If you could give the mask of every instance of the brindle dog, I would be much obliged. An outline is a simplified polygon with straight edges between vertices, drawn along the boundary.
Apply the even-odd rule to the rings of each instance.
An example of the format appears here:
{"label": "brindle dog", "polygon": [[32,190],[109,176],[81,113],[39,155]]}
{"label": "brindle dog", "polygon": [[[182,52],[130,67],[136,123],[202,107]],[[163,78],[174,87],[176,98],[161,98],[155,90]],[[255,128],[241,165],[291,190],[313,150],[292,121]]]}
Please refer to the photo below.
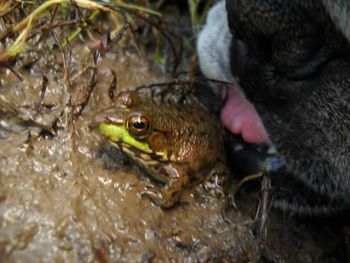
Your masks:
{"label": "brindle dog", "polygon": [[[232,34],[226,37],[213,35],[207,42],[210,48],[203,52],[202,47],[198,49],[202,69],[215,75],[219,72],[231,72],[234,79],[239,80],[239,84],[245,95],[254,105],[272,142],[279,154],[286,161],[287,173],[272,177],[275,190],[274,206],[303,214],[318,214],[341,210],[350,206],[350,24],[350,1],[346,0],[264,0],[226,0],[226,10],[222,8],[221,15],[227,17],[228,30],[216,30],[216,34]],[[203,63],[208,56],[218,61],[222,57],[230,57],[230,63]],[[223,39],[226,43],[216,43],[212,39]],[[213,71],[209,70],[216,65]]]}

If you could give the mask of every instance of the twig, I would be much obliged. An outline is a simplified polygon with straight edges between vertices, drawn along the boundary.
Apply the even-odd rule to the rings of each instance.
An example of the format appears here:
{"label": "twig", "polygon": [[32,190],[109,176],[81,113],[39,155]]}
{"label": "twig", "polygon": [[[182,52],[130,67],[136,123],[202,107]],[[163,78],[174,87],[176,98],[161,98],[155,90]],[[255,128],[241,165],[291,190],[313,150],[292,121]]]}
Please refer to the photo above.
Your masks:
{"label": "twig", "polygon": [[117,77],[114,71],[112,70],[111,69],[112,76],[113,74],[113,79],[111,84],[108,90],[109,97],[111,100],[115,100],[114,99],[116,95],[117,85]]}
{"label": "twig", "polygon": [[[82,112],[85,108],[89,101],[94,88],[96,85],[96,81],[97,69],[96,64],[97,66],[97,57],[98,51],[96,51],[93,55],[93,65],[88,67],[88,69],[85,69],[84,72],[88,70],[92,70],[92,72],[89,83],[85,98],[83,100],[79,105],[80,107],[79,111],[76,114],[75,112],[75,116],[76,118],[80,116]],[[80,73],[79,75],[81,75]]]}
{"label": "twig", "polygon": [[262,238],[266,236],[266,225],[268,218],[268,214],[271,207],[272,196],[271,195],[271,179],[270,175],[268,171],[264,171],[262,175],[262,179],[261,186],[260,194],[259,203],[256,214],[257,219],[260,215],[260,220],[258,232],[258,237]]}
{"label": "twig", "polygon": [[174,60],[173,68],[171,73],[174,77],[176,75],[178,67],[180,63],[180,59],[181,55],[183,52],[183,43],[182,38],[174,33],[172,35],[178,38],[180,42],[179,46],[179,50],[178,52],[172,40],[170,35],[168,35],[168,31],[165,30],[162,26],[162,22],[158,17],[156,22],[150,21],[152,20],[145,16],[141,13],[135,13],[133,14],[137,16],[158,30],[168,42],[172,51],[173,56]]}

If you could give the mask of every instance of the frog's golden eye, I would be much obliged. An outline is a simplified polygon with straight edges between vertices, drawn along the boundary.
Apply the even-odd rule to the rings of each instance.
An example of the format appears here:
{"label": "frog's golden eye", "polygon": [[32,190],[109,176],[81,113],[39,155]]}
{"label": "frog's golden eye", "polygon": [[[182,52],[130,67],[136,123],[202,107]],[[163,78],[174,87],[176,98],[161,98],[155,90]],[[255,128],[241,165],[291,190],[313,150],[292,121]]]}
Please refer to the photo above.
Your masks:
{"label": "frog's golden eye", "polygon": [[130,117],[129,118],[126,126],[129,132],[133,135],[139,137],[141,137],[149,132],[150,128],[150,124],[149,120],[145,117],[141,115],[134,115]]}

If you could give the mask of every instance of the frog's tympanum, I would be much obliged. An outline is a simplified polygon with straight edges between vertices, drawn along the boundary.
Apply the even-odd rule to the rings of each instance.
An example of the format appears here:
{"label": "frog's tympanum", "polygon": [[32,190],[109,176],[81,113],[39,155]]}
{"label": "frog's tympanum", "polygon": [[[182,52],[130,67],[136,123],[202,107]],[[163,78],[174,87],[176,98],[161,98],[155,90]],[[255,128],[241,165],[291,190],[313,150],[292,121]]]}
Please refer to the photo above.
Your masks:
{"label": "frog's tympanum", "polygon": [[145,193],[155,203],[164,208],[172,207],[178,200],[183,189],[200,182],[212,173],[221,174],[228,172],[225,165],[225,155],[222,130],[215,118],[202,108],[186,105],[160,104],[133,91],[122,92],[117,98],[113,106],[101,111],[95,118],[100,132],[114,145],[144,167],[149,175],[163,185],[159,189],[155,187]]}

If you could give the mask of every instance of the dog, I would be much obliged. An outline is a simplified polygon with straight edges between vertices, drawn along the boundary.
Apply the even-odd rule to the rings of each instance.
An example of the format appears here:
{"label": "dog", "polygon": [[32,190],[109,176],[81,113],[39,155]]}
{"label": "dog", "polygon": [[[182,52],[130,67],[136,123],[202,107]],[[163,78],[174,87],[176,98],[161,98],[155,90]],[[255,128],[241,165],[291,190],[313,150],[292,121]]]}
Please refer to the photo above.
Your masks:
{"label": "dog", "polygon": [[234,134],[240,134],[247,143],[273,145],[286,164],[286,172],[272,177],[272,183],[275,190],[273,205],[277,208],[305,215],[328,214],[350,208],[350,19],[350,0],[324,0],[320,1],[308,0],[292,0],[288,1],[276,0],[263,1],[255,0],[222,0],[214,5],[208,13],[207,20],[197,40],[197,50],[201,71],[209,78],[231,82],[226,103],[221,112],[222,124]]}

